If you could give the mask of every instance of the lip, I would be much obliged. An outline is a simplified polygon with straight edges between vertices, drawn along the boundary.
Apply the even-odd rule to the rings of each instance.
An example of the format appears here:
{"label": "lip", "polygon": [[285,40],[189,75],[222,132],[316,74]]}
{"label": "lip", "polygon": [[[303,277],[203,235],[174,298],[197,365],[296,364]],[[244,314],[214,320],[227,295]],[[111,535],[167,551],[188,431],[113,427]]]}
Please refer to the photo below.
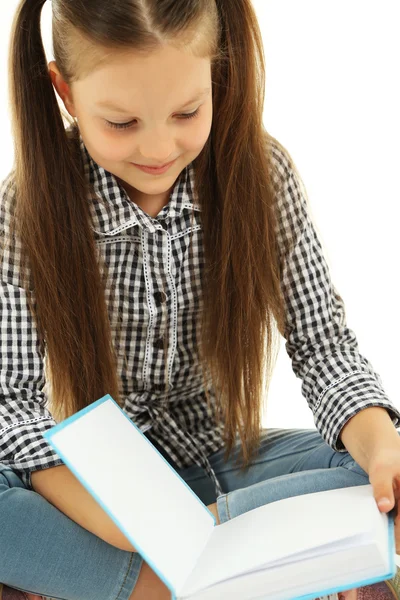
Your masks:
{"label": "lip", "polygon": [[139,165],[135,163],[130,163],[139,169],[147,173],[152,174],[161,174],[165,172],[175,163],[176,159],[175,160],[169,163],[168,163],[162,167],[148,167]]}

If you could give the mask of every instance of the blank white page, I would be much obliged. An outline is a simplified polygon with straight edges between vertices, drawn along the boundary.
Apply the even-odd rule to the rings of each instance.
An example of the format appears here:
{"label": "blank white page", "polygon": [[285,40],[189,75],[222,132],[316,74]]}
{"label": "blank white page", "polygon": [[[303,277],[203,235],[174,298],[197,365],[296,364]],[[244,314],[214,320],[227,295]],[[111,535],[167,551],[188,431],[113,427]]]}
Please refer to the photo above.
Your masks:
{"label": "blank white page", "polygon": [[151,567],[172,591],[180,589],[195,564],[215,526],[215,518],[158,451],[109,395],[108,395],[48,430],[44,435],[73,473],[98,502]]}
{"label": "blank white page", "polygon": [[[183,595],[189,594],[217,582],[276,562],[288,556],[292,556],[294,562],[302,557],[326,552],[329,544],[336,545],[340,540],[342,548],[353,545],[356,539],[361,546],[364,537],[376,542],[377,548],[382,544],[381,536],[376,532],[383,530],[386,542],[386,555],[388,543],[388,518],[386,514],[381,514],[374,499],[372,484],[311,493],[292,497],[273,502],[249,511],[215,528],[205,549],[183,590]],[[318,549],[313,554],[310,549]]]}

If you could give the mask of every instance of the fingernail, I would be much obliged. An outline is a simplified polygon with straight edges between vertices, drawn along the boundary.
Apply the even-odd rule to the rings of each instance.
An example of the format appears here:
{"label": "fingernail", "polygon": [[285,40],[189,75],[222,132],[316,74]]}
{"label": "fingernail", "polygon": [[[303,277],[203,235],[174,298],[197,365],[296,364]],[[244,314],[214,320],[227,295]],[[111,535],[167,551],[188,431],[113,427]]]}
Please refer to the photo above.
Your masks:
{"label": "fingernail", "polygon": [[378,505],[380,506],[391,505],[391,502],[389,498],[383,497],[378,501]]}

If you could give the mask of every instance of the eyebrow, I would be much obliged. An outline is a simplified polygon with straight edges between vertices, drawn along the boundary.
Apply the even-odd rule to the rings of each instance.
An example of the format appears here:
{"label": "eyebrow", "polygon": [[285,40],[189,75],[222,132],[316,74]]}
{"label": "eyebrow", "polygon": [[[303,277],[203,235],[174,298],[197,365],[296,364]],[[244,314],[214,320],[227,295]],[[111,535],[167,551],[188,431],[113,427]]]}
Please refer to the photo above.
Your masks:
{"label": "eyebrow", "polygon": [[[132,112],[126,110],[110,101],[100,101],[96,103],[96,106],[110,109],[121,113],[132,114]],[[194,98],[187,102],[179,108],[181,109],[185,108],[190,105],[194,103],[210,92],[211,88],[207,87],[197,92]]]}

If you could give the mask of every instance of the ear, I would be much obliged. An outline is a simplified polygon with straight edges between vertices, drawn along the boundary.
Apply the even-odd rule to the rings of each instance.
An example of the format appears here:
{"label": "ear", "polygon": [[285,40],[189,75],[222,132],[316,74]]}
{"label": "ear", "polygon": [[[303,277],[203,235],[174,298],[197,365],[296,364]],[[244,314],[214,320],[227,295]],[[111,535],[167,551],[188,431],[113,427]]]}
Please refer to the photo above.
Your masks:
{"label": "ear", "polygon": [[51,61],[48,65],[49,74],[51,78],[53,85],[64,104],[66,109],[72,117],[77,117],[75,110],[70,87],[64,80],[59,70],[55,61]]}

